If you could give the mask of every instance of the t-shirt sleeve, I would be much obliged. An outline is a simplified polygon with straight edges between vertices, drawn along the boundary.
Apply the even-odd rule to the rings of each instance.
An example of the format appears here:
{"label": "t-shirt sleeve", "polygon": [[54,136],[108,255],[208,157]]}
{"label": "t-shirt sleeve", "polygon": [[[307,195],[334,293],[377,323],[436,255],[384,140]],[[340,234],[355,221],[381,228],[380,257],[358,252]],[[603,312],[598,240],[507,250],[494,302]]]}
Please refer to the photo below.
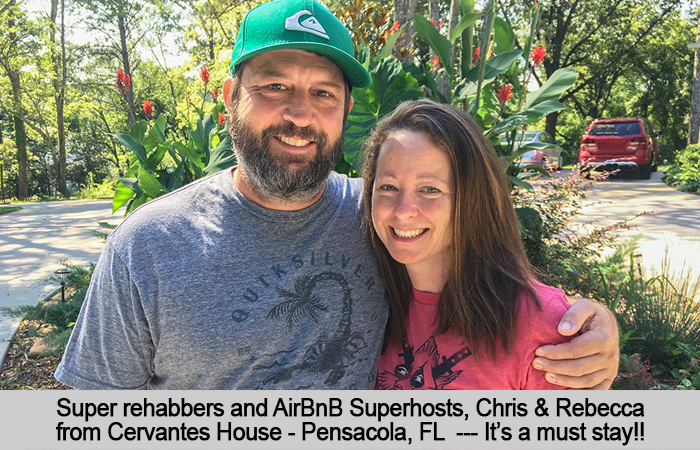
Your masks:
{"label": "t-shirt sleeve", "polygon": [[524,367],[527,367],[523,389],[534,390],[560,390],[565,388],[548,382],[544,376],[546,372],[532,368],[532,362],[535,356],[535,350],[544,345],[554,345],[570,341],[571,337],[562,336],[558,331],[558,325],[565,312],[569,309],[570,305],[562,290],[540,285],[534,287],[542,307],[541,312],[533,305],[528,308],[526,328],[530,334],[525,354]]}
{"label": "t-shirt sleeve", "polygon": [[80,313],[62,360],[54,376],[63,383],[78,389],[144,389],[153,374],[152,366],[154,346],[137,287],[132,281],[128,268],[108,240],[96,266]]}

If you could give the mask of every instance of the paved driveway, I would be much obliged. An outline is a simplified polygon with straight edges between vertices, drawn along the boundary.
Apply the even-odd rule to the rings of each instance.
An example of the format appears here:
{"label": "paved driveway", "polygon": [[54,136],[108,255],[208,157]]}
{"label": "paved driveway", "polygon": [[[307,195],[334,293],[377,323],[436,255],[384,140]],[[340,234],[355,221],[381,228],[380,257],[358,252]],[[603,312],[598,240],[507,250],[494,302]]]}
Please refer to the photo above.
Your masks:
{"label": "paved driveway", "polygon": [[622,239],[641,234],[640,251],[643,256],[643,265],[650,272],[659,269],[666,254],[672,268],[678,273],[685,269],[692,268],[695,275],[700,278],[700,196],[677,191],[665,185],[661,179],[663,174],[658,172],[652,174],[650,181],[631,177],[614,177],[610,181],[596,182],[595,187],[587,198],[591,201],[583,210],[583,214],[577,221],[597,220],[599,225],[610,225],[618,221],[630,218],[641,212],[653,212],[653,214],[642,216],[631,222],[638,229],[628,231],[624,230],[619,233]]}
{"label": "paved driveway", "polygon": [[[122,213],[111,214],[111,200],[77,200],[75,201],[45,202],[17,204],[22,210],[0,216],[0,306],[14,306],[37,303],[57,287],[36,283],[60,267],[57,261],[66,260],[79,264],[97,260],[104,244],[93,236],[90,230],[100,230],[99,222],[108,222],[116,225],[121,222]],[[7,348],[7,342],[14,332],[18,322],[18,318],[10,318],[0,315],[0,362]]]}

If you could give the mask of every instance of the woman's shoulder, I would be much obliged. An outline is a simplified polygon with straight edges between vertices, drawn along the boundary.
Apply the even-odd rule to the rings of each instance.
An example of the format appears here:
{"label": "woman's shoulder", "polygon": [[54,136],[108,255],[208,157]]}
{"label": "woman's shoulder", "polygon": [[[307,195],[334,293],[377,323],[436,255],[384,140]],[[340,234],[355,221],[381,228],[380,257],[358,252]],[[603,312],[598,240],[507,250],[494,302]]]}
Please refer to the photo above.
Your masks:
{"label": "woman's shoulder", "polygon": [[534,340],[538,341],[552,339],[559,342],[549,342],[552,343],[558,343],[568,340],[558,333],[558,325],[562,317],[571,306],[567,299],[563,290],[550,286],[541,283],[533,280],[531,285],[539,302],[540,309],[529,296],[523,294],[521,298],[521,308],[518,320],[519,324],[524,326],[519,327],[519,334],[524,338],[523,334],[528,334],[529,340]]}

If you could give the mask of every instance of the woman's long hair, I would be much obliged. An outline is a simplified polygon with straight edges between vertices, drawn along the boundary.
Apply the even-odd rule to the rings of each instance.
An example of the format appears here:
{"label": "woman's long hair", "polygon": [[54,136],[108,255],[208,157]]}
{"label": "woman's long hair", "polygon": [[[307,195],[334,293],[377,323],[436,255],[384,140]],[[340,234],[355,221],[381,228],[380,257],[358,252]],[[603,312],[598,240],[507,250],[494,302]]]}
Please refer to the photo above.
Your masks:
{"label": "woman's long hair", "polygon": [[364,179],[365,221],[369,230],[390,300],[391,312],[387,332],[387,340],[400,343],[404,333],[411,283],[405,266],[395,261],[379,238],[372,223],[372,195],[376,175],[377,159],[382,145],[391,133],[402,130],[424,133],[437,148],[441,149],[448,155],[454,175],[454,193],[452,263],[447,282],[440,296],[434,334],[443,334],[449,330],[463,337],[480,354],[488,353],[495,358],[499,340],[507,354],[512,351],[515,336],[520,297],[525,294],[540,307],[531,283],[533,279],[532,269],[524,251],[519,232],[518,223],[505,174],[496,153],[475,122],[466,112],[454,107],[425,100],[402,103],[391,115],[381,120],[365,145]]}

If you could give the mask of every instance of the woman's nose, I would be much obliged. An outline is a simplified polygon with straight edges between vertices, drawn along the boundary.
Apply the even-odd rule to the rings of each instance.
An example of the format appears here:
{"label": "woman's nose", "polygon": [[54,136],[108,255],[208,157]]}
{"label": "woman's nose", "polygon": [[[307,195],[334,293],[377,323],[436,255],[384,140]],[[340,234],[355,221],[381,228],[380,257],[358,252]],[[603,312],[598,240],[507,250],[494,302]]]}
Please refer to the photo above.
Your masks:
{"label": "woman's nose", "polygon": [[399,218],[409,218],[414,217],[417,213],[417,208],[415,196],[411,192],[407,191],[402,191],[397,198],[397,202],[394,209],[394,214]]}

